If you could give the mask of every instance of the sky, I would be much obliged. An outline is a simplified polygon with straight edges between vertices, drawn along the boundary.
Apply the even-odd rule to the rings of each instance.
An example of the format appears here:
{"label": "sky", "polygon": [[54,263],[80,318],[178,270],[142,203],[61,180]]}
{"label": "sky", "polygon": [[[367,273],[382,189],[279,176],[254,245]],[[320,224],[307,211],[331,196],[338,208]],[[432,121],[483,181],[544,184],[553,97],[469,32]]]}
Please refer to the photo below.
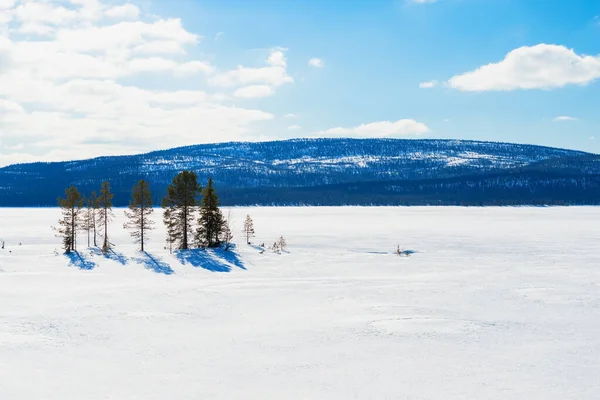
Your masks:
{"label": "sky", "polygon": [[0,166],[23,162],[71,160],[106,155],[129,154],[201,143],[274,140],[302,137],[445,138],[528,143],[583,150],[600,154],[600,0],[129,0],[0,0]]}

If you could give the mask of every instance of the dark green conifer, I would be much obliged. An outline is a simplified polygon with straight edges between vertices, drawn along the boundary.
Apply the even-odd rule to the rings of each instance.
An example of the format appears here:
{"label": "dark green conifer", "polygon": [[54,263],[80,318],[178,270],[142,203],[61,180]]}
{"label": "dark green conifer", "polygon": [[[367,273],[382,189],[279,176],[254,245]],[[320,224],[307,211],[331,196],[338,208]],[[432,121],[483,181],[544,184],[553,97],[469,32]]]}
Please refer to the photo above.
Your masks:
{"label": "dark green conifer", "polygon": [[80,227],[81,221],[81,214],[84,204],[84,200],[75,186],[72,186],[65,190],[65,198],[58,198],[58,204],[61,208],[62,216],[59,222],[59,227],[54,229],[57,231],[57,235],[63,238],[63,247],[66,253],[68,254],[76,250],[76,235],[77,231]]}
{"label": "dark green conifer", "polygon": [[221,243],[221,239],[223,234],[225,221],[219,206],[219,199],[214,188],[212,178],[209,178],[208,183],[202,193],[203,197],[200,209],[200,216],[198,222],[198,228],[196,234],[196,242],[199,247],[218,247]]}
{"label": "dark green conifer", "polygon": [[167,189],[167,194],[162,202],[162,206],[165,210],[163,215],[164,223],[167,228],[167,243],[179,250],[184,250],[189,248],[189,240],[193,235],[193,224],[194,214],[198,203],[197,199],[202,189],[198,183],[196,173],[192,171],[183,171],[174,177],[172,182]]}

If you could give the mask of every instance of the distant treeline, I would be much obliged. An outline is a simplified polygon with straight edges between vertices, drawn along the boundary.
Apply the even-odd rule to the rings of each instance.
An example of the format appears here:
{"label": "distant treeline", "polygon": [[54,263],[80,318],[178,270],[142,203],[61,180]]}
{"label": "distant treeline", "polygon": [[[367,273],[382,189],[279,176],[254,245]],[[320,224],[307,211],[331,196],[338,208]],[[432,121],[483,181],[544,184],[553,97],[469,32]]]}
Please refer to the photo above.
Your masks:
{"label": "distant treeline", "polygon": [[[442,179],[358,182],[302,187],[271,187],[241,188],[221,187],[219,196],[222,206],[298,206],[385,205],[417,206],[422,205],[485,206],[532,205],[600,205],[600,175],[564,175],[530,171],[520,173],[500,174]],[[47,192],[14,194],[9,198],[0,199],[0,206],[18,207],[23,206],[56,206],[56,196],[64,191],[64,187],[58,187]],[[113,204],[118,207],[128,206],[131,194],[131,188],[135,182],[118,181],[111,181],[114,196]],[[153,183],[153,205],[159,205],[166,194],[168,185]],[[82,184],[77,188],[84,193],[91,193],[96,187],[90,184]]]}

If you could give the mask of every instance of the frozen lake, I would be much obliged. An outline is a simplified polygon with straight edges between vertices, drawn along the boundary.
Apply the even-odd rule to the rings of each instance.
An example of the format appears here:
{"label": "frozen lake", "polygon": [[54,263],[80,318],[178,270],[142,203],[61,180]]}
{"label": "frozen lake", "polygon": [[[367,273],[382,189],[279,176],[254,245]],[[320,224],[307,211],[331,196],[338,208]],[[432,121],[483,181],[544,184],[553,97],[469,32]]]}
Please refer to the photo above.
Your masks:
{"label": "frozen lake", "polygon": [[[103,399],[488,399],[600,399],[600,207],[542,208],[344,208],[232,208],[232,216],[239,256],[197,253],[184,264],[165,250],[163,228],[154,231],[147,249],[153,260],[141,259],[123,226],[123,211],[118,209],[111,230],[116,253],[110,259],[82,250],[87,271],[71,265],[64,255],[55,255],[61,244],[50,228],[59,216],[59,209],[0,209],[0,239],[6,240],[6,249],[0,251],[0,399],[98,400]],[[257,235],[254,242],[270,244],[282,234],[289,244],[289,254],[261,253],[243,243],[240,227],[247,212],[254,218]],[[393,254],[397,246],[417,252],[408,258]],[[87,239],[79,235],[80,251]]]}

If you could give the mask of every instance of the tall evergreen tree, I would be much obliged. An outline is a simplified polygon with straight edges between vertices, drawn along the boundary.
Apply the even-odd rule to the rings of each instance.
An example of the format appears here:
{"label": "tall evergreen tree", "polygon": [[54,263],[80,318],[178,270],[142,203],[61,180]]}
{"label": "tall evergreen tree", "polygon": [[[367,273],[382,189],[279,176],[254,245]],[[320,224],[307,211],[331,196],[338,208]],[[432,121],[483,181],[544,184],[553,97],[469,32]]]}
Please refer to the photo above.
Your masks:
{"label": "tall evergreen tree", "polygon": [[111,245],[108,234],[108,225],[112,220],[113,216],[112,207],[112,200],[114,196],[110,189],[110,184],[108,181],[104,181],[101,186],[100,193],[97,202],[99,214],[98,219],[98,223],[103,229],[103,238],[102,253],[108,253],[111,247]]}
{"label": "tall evergreen tree", "polygon": [[63,246],[66,253],[68,254],[76,250],[76,231],[80,228],[81,220],[81,214],[84,203],[84,200],[76,187],[72,186],[65,190],[65,198],[58,198],[58,204],[61,208],[62,216],[59,222],[59,227],[55,229],[58,235],[63,238]]}
{"label": "tall evergreen tree", "polygon": [[192,237],[194,214],[198,203],[197,199],[202,189],[198,183],[196,173],[192,171],[182,171],[174,177],[172,182],[167,189],[167,194],[162,202],[162,206],[165,210],[163,215],[164,223],[167,228],[167,242],[170,247],[174,245],[177,249],[184,250],[189,248],[189,242]]}
{"label": "tall evergreen tree", "polygon": [[129,209],[124,212],[129,221],[124,224],[124,228],[131,230],[131,235],[134,239],[134,243],[139,243],[141,248],[141,252],[144,252],[144,246],[147,241],[147,232],[153,229],[154,222],[148,217],[154,212],[153,205],[152,196],[148,182],[144,180],[140,180],[132,189],[132,198],[129,205]]}
{"label": "tall evergreen tree", "polygon": [[224,219],[220,209],[219,208],[219,200],[213,185],[212,178],[209,178],[207,186],[204,189],[202,193],[202,202],[200,208],[200,216],[198,222],[198,228],[196,234],[196,242],[199,247],[217,247],[220,245],[223,232]]}
{"label": "tall evergreen tree", "polygon": [[255,233],[253,221],[249,214],[248,216],[247,214],[245,221],[244,222],[243,231],[246,238],[247,244],[250,244],[250,239],[255,236]]}

